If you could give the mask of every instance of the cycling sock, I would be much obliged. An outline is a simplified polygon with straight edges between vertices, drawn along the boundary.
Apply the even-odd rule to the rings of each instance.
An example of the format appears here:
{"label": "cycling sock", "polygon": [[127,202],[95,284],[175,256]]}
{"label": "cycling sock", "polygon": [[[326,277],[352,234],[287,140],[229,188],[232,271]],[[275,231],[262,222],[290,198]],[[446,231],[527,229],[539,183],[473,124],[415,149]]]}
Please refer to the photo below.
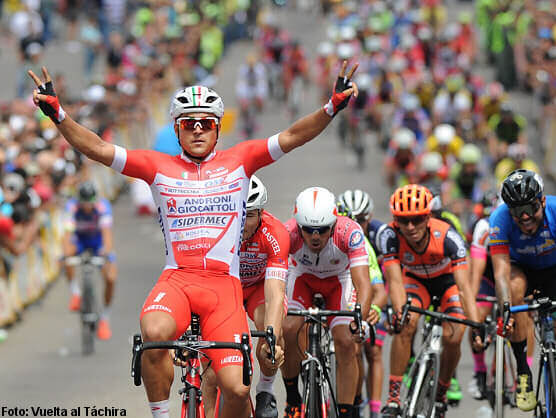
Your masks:
{"label": "cycling sock", "polygon": [[527,359],[527,363],[529,367],[530,369],[533,363],[533,357],[529,357],[528,355]]}
{"label": "cycling sock", "polygon": [[450,387],[450,381],[447,383],[439,379],[437,392],[436,401],[445,403],[446,401],[446,393]]}
{"label": "cycling sock", "polygon": [[477,373],[482,372],[486,372],[485,356],[484,352],[480,352],[482,353],[473,353],[474,365],[474,372]]}
{"label": "cycling sock", "polygon": [[353,405],[351,404],[338,404],[339,418],[354,418],[352,417],[353,411]]}
{"label": "cycling sock", "polygon": [[261,392],[267,392],[271,394],[274,394],[273,389],[273,385],[276,375],[268,376],[264,375],[261,371],[259,381],[256,387],[256,394],[259,394]]}
{"label": "cycling sock", "polygon": [[370,400],[369,403],[369,405],[371,413],[376,412],[374,413],[379,413],[381,408],[381,401],[379,400]]}
{"label": "cycling sock", "polygon": [[70,281],[70,291],[72,295],[76,295],[80,296],[81,294],[80,286],[79,285],[78,280],[74,279]]}
{"label": "cycling sock", "polygon": [[519,342],[511,342],[512,350],[513,350],[516,361],[518,375],[527,374],[531,374],[531,372],[527,362],[527,339]]}
{"label": "cycling sock", "polygon": [[293,406],[301,406],[301,397],[299,393],[298,384],[298,375],[293,378],[289,379],[283,379],[285,385],[286,391],[286,401],[288,405]]}
{"label": "cycling sock", "polygon": [[393,403],[395,403],[399,405],[400,401],[399,399],[400,397],[400,390],[403,377],[401,376],[395,376],[391,375],[389,381],[389,394],[387,402],[388,404]]}
{"label": "cycling sock", "polygon": [[155,402],[149,402],[149,405],[151,409],[152,415],[153,418],[168,418],[170,417],[169,412],[169,399],[161,401]]}
{"label": "cycling sock", "polygon": [[100,315],[100,319],[108,321],[110,316],[111,308],[110,306],[104,306],[104,307]]}

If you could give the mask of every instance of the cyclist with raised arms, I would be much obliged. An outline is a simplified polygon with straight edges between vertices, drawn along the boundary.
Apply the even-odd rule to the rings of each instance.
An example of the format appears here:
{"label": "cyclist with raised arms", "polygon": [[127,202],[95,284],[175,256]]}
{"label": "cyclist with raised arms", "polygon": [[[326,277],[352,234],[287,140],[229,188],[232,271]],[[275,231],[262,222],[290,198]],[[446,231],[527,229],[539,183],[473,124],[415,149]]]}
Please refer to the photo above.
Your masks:
{"label": "cyclist with raised arms", "polygon": [[[114,291],[115,282],[117,277],[116,258],[115,254],[112,250],[113,242],[112,228],[113,220],[110,202],[106,198],[99,199],[96,188],[92,182],[86,181],[79,185],[77,199],[73,198],[68,200],[65,209],[63,248],[65,257],[77,256],[87,250],[92,251],[94,255],[102,255],[107,259],[102,269],[102,275],[105,283],[104,292],[104,307],[101,313],[97,328],[97,337],[102,340],[109,340],[112,334],[109,322],[109,313]],[[69,307],[70,311],[76,311],[80,310],[81,294],[79,283],[74,279],[75,271],[74,266],[65,265],[66,275],[70,284],[71,297]]]}
{"label": "cyclist with raised arms", "polygon": [[[77,123],[64,111],[57,98],[50,75],[43,66],[44,81],[29,71],[38,88],[33,92],[33,101],[51,119],[69,143],[88,157],[127,175],[145,180],[150,186],[157,206],[166,249],[166,266],[143,306],[140,322],[143,341],[158,341],[179,338],[188,327],[192,311],[199,314],[204,340],[233,341],[248,329],[239,274],[239,258],[240,242],[245,219],[249,179],[253,173],[320,134],[336,114],[347,105],[352,95],[357,95],[357,86],[350,81],[357,65],[346,73],[347,62],[343,62],[330,101],[322,108],[302,118],[285,130],[266,139],[245,141],[227,150],[215,150],[220,131],[224,108],[223,101],[215,91],[203,86],[186,87],[175,92],[170,111],[175,132],[182,149],[181,155],[171,156],[150,150],[128,150],[104,141],[98,135]],[[242,360],[235,350],[218,350],[208,353],[217,376],[217,382],[226,400],[219,414],[225,418],[248,416],[249,386],[238,384],[242,378]],[[142,356],[142,375],[153,418],[165,418],[169,416],[168,400],[174,373],[172,362],[167,350],[151,350]]]}
{"label": "cyclist with raised arms", "polygon": [[[384,285],[381,268],[378,262],[376,252],[374,248],[374,237],[378,229],[384,224],[379,221],[371,220],[374,208],[374,202],[367,192],[355,188],[355,190],[347,190],[338,197],[338,203],[345,208],[348,215],[360,225],[365,235],[365,243],[369,256],[369,272],[373,294],[373,298],[378,304],[370,307],[380,313],[388,301]],[[387,332],[384,326],[385,317],[381,317],[375,331],[375,344],[371,346],[370,341],[364,341],[364,351],[369,367],[366,378],[369,400],[370,418],[378,418],[380,415],[384,369],[382,358],[382,349]],[[355,407],[362,404],[362,386],[365,376],[362,355],[358,356],[359,377],[356,395],[354,403]],[[353,414],[357,417],[361,416],[361,406],[358,414]],[[372,233],[373,241],[369,240]]]}
{"label": "cyclist with raised arms", "polygon": [[[280,221],[264,209],[268,196],[266,188],[260,179],[253,175],[251,178],[246,207],[247,211],[240,252],[240,278],[243,290],[243,303],[250,318],[261,332],[271,325],[277,340],[275,357],[276,361],[273,365],[269,358],[270,350],[264,339],[259,339],[256,352],[261,371],[259,382],[256,387],[256,418],[278,418],[278,412],[273,387],[277,370],[283,361],[283,340],[281,336],[282,321],[287,312],[286,284],[290,241],[288,232]],[[212,417],[216,398],[216,382],[212,369],[208,369],[203,380],[203,395],[207,417]]]}
{"label": "cyclist with raised arms", "polygon": [[[289,306],[294,309],[306,309],[311,308],[314,294],[321,293],[329,310],[348,310],[354,308],[355,303],[360,303],[362,314],[370,311],[369,318],[374,324],[378,319],[377,311],[371,310],[371,287],[369,275],[369,256],[365,246],[364,235],[359,225],[354,221],[344,216],[338,216],[334,194],[323,187],[311,187],[301,192],[296,199],[294,217],[285,223],[290,235],[290,262],[288,274],[287,293]],[[356,352],[356,344],[361,342],[350,330],[352,319],[348,317],[335,317],[328,320],[334,342],[337,365],[337,396],[340,418],[352,418],[353,405],[356,392],[357,361]],[[300,414],[301,398],[298,387],[298,377],[303,356],[298,345],[298,333],[304,322],[304,317],[287,317],[283,325],[285,345],[285,361],[282,372],[286,390],[286,417],[296,417]]]}
{"label": "cyclist with raised arms", "polygon": [[[394,220],[379,236],[379,248],[383,255],[383,267],[390,296],[395,311],[393,328],[400,330],[399,318],[402,307],[406,302],[408,294],[412,296],[412,304],[425,309],[429,306],[434,295],[440,298],[440,311],[453,316],[463,318],[465,313],[468,319],[475,321],[479,318],[469,281],[465,244],[461,236],[448,224],[431,216],[432,195],[426,187],[412,184],[397,189],[390,199],[390,207]],[[397,417],[400,413],[400,389],[402,382],[402,376],[408,364],[413,336],[416,332],[419,315],[411,314],[409,323],[401,328],[401,333],[394,336],[391,351],[389,393],[387,403],[382,412],[384,418]],[[465,329],[464,325],[444,323],[443,350],[439,374],[439,383],[436,400],[436,417],[445,417],[446,393],[462,352],[460,348]],[[477,350],[482,347],[480,335],[474,335],[474,346]]]}
{"label": "cyclist with raised arms", "polygon": [[[523,298],[534,290],[539,290],[543,296],[556,300],[556,215],[556,196],[544,196],[543,179],[531,170],[519,169],[512,172],[502,183],[501,196],[504,202],[490,215],[490,249],[497,295],[500,304],[520,305],[524,303]],[[518,376],[516,395],[517,406],[524,411],[535,409],[536,399],[531,379],[531,371],[527,362],[527,335],[528,317],[526,312],[512,315],[515,321],[510,339],[516,361]]]}

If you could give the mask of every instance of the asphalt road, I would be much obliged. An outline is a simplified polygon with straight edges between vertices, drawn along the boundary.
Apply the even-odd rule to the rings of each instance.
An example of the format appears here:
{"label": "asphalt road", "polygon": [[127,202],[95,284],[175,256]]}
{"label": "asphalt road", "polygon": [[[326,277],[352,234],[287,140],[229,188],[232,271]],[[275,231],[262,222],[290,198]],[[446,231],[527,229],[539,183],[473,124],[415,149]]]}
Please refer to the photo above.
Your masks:
{"label": "asphalt road", "polygon": [[[155,219],[135,217],[129,196],[123,195],[114,206],[115,246],[118,258],[119,275],[112,315],[113,339],[98,344],[95,355],[84,359],[80,354],[78,316],[67,311],[69,292],[64,280],[58,280],[44,299],[25,312],[24,321],[11,329],[8,340],[0,346],[0,416],[5,416],[1,406],[25,408],[32,417],[31,407],[59,407],[68,409],[81,407],[80,416],[85,416],[85,407],[125,409],[127,417],[150,417],[143,388],[134,387],[130,377],[131,337],[138,329],[138,318],[143,301],[159,275],[164,264],[162,235]],[[291,217],[295,196],[304,188],[316,185],[325,186],[336,194],[348,188],[361,188],[371,193],[375,201],[375,216],[380,219],[389,220],[387,204],[388,191],[381,176],[381,154],[370,140],[366,171],[358,172],[349,165],[336,137],[336,127],[333,122],[325,132],[311,143],[291,153],[275,164],[257,173],[269,190],[268,210],[284,221]],[[300,38],[310,53],[314,53],[316,44],[324,37],[323,19],[291,11],[277,13],[286,28]],[[252,46],[246,43],[237,43],[227,54],[221,66],[217,88],[228,106],[234,104],[234,87],[236,70]],[[52,70],[67,71],[70,88],[78,89],[83,87],[80,55],[72,55],[59,46],[48,48],[45,60]],[[481,403],[472,400],[466,389],[473,372],[469,347],[465,344],[458,372],[465,397],[460,407],[449,411],[448,417],[474,417]],[[261,127],[260,137],[268,137],[289,125],[284,109],[275,104],[271,104],[258,121]],[[6,90],[12,88],[17,69],[15,58],[10,48],[3,49],[0,60]],[[303,112],[307,113],[317,108],[315,89],[311,88],[304,95]],[[243,139],[237,131],[221,139],[219,146],[227,147]],[[175,385],[171,397],[172,416],[178,416],[179,403]],[[275,384],[280,408],[285,404],[280,379]],[[389,362],[389,349],[386,344],[384,362]],[[3,89],[2,99],[10,98],[12,94]],[[510,416],[520,416],[514,411]],[[517,97],[518,101],[529,99]]]}

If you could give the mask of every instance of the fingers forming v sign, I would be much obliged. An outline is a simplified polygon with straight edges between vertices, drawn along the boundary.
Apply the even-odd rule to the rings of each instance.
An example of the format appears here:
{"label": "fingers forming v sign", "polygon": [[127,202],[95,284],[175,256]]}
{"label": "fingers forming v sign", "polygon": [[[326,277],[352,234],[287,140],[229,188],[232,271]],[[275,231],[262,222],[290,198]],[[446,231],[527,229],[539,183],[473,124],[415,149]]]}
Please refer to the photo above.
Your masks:
{"label": "fingers forming v sign", "polygon": [[42,72],[45,80],[43,83],[40,79],[32,70],[28,70],[28,75],[32,78],[38,88],[33,91],[33,100],[36,105],[38,105],[40,101],[46,101],[47,95],[40,93],[47,92],[47,84],[53,82],[46,68],[47,67],[42,66]]}
{"label": "fingers forming v sign", "polygon": [[352,78],[359,65],[360,64],[356,63],[351,67],[346,76],[347,64],[347,60],[343,60],[341,68],[339,75],[339,78],[343,79],[344,83],[344,87],[350,87],[342,91],[344,94],[349,95],[353,94],[354,98],[358,96],[358,88],[355,82],[352,81]]}

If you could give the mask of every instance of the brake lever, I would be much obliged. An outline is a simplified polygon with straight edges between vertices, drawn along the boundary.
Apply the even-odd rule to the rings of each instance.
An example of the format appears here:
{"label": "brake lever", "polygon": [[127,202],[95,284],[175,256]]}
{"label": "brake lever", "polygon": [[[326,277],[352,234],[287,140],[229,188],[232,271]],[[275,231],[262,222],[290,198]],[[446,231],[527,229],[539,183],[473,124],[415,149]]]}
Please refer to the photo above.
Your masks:
{"label": "brake lever", "polygon": [[241,350],[243,357],[243,374],[242,372],[243,382],[244,386],[249,386],[251,381],[252,371],[251,358],[250,353],[251,355],[251,348],[249,342],[249,336],[247,333],[243,333],[241,339]]}
{"label": "brake lever", "polygon": [[273,326],[269,325],[268,327],[267,325],[265,339],[269,347],[270,351],[268,355],[271,362],[274,365],[276,362],[275,356],[276,352],[275,346],[276,344],[276,337],[274,334],[273,330]]}

